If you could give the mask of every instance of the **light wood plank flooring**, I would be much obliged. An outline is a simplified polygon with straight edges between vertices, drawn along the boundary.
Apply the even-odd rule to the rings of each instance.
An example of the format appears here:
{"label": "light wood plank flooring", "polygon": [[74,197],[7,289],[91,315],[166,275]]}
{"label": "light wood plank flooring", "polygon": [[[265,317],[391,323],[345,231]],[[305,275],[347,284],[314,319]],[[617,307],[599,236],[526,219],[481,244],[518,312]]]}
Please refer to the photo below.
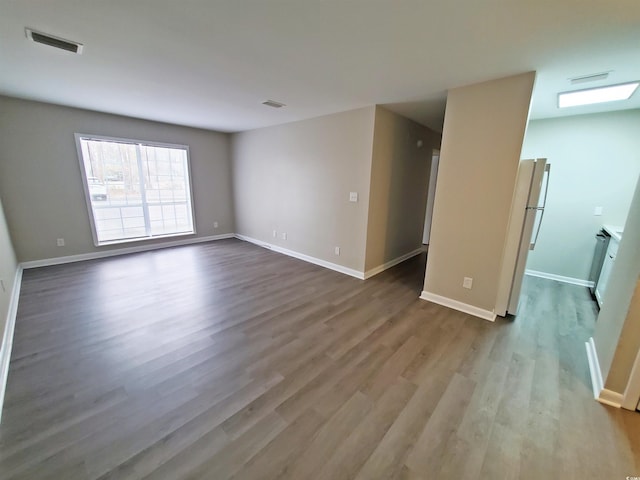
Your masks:
{"label": "light wood plank flooring", "polygon": [[586,289],[527,277],[519,318],[491,323],[417,299],[423,283],[424,254],[364,282],[235,240],[224,241],[25,271],[21,295],[0,438],[0,479],[271,479],[618,479],[640,474],[640,414],[601,406],[592,397],[584,345],[593,330],[595,311]]}

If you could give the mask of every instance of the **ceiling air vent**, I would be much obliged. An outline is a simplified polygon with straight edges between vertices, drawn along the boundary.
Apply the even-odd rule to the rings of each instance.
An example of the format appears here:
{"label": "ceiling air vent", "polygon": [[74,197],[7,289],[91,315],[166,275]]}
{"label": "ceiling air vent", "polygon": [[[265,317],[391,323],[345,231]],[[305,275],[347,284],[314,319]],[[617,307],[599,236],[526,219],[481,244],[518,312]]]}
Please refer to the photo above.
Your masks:
{"label": "ceiling air vent", "polygon": [[267,100],[263,102],[262,103],[262,104],[270,107],[276,108],[280,108],[286,106],[285,104],[271,100]]}
{"label": "ceiling air vent", "polygon": [[67,51],[78,54],[82,54],[83,45],[79,43],[57,37],[41,32],[36,31],[29,28],[25,29],[27,38],[31,39],[32,41]]}
{"label": "ceiling air vent", "polygon": [[570,82],[572,85],[585,83],[608,79],[609,72],[604,72],[602,73],[592,74],[578,77],[570,78]]}

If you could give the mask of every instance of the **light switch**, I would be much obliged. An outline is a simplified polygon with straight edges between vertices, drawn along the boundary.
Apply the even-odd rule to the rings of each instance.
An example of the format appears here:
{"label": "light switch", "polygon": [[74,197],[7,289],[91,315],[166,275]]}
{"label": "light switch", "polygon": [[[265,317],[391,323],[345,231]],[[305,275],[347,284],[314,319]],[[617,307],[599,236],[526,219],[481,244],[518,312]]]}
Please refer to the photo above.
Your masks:
{"label": "light switch", "polygon": [[352,202],[357,202],[358,200],[358,193],[356,192],[350,192],[349,201]]}
{"label": "light switch", "polygon": [[603,208],[602,206],[598,206],[594,208],[594,216],[601,216],[603,213]]}

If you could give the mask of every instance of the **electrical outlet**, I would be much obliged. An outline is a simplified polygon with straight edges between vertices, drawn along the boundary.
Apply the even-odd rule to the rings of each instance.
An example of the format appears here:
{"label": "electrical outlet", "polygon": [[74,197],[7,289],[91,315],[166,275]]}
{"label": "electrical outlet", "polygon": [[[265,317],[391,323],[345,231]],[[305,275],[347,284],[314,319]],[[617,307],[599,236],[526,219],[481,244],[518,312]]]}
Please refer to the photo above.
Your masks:
{"label": "electrical outlet", "polygon": [[603,208],[602,206],[598,206],[594,208],[594,216],[601,216],[603,213]]}
{"label": "electrical outlet", "polygon": [[58,247],[62,247],[65,246],[65,242],[64,238],[58,238],[57,241],[57,245]]}
{"label": "electrical outlet", "polygon": [[469,277],[464,277],[463,282],[463,287],[467,289],[471,289],[472,287],[473,279]]}
{"label": "electrical outlet", "polygon": [[340,254],[340,247],[336,246],[334,249],[334,251],[335,255],[339,256]]}
{"label": "electrical outlet", "polygon": [[356,192],[350,192],[349,199],[350,202],[357,202],[358,200],[358,193]]}
{"label": "electrical outlet", "polygon": [[287,234],[286,232],[282,232],[281,236],[283,240],[287,240]]}
{"label": "electrical outlet", "polygon": [[219,224],[217,221],[213,223],[214,230],[215,229],[217,229],[219,225]]}

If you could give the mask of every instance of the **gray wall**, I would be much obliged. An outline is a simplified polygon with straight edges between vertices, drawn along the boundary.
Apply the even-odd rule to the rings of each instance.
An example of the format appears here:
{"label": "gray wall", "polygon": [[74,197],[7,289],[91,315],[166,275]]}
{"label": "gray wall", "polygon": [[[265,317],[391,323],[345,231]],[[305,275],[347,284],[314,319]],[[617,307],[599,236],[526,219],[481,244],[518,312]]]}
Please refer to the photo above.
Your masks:
{"label": "gray wall", "polygon": [[[287,124],[234,134],[232,138],[233,173],[237,233],[320,259],[360,271],[364,269],[373,130],[375,106]],[[352,190],[360,195],[357,203],[349,202],[349,194]],[[333,254],[336,246],[341,248],[340,257]],[[281,232],[287,232],[287,240],[281,239]],[[272,230],[277,230],[279,238],[273,238]]]}
{"label": "gray wall", "polygon": [[[372,269],[421,247],[428,189],[431,158],[433,149],[440,147],[440,134],[377,105],[375,115],[368,222],[365,270]],[[418,139],[423,141],[422,147],[417,146]]]}
{"label": "gray wall", "polygon": [[0,287],[0,343],[3,336],[6,323],[9,305],[14,285],[15,276],[17,268],[17,261],[11,241],[5,218],[1,199],[0,201],[0,278],[4,285],[4,290]]}
{"label": "gray wall", "polygon": [[[535,74],[531,72],[524,74],[451,90],[448,95],[429,249],[425,281],[425,292],[441,296],[488,311],[494,311],[512,199],[522,145],[524,137]],[[473,277],[473,288],[469,290],[462,287],[463,277]]]}
{"label": "gray wall", "polygon": [[[640,110],[622,111],[533,121],[529,123],[522,153],[523,158],[547,157],[551,163],[552,170],[547,207],[537,246],[529,255],[527,268],[548,273],[586,280],[590,269],[595,243],[595,235],[603,224],[624,225],[640,170]],[[603,216],[594,216],[595,206],[603,206]]]}
{"label": "gray wall", "polygon": [[[229,135],[202,130],[4,97],[0,97],[0,188],[3,195],[5,212],[18,260],[27,261],[100,251],[119,246],[94,247],[82,185],[80,168],[74,138],[75,132],[152,141],[190,145],[190,152],[195,219],[197,237],[202,237],[234,232],[230,170]],[[66,247],[57,247],[55,240],[60,237],[66,238]],[[213,229],[213,221],[219,222],[219,228]],[[162,243],[154,239],[151,243]]]}

